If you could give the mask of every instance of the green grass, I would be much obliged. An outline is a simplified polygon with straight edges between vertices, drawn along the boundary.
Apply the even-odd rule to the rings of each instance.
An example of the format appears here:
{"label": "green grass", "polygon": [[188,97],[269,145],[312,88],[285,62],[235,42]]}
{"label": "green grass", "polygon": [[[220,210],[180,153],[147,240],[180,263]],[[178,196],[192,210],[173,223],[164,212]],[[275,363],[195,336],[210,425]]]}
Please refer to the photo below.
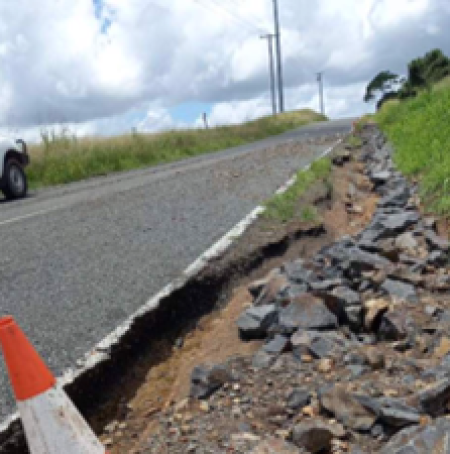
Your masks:
{"label": "green grass", "polygon": [[438,82],[433,86],[433,90],[436,91],[437,91],[450,88],[450,76],[447,76],[447,77]]}
{"label": "green grass", "polygon": [[263,217],[267,219],[279,221],[285,223],[295,218],[307,221],[317,219],[317,211],[311,207],[302,207],[299,212],[298,207],[299,198],[315,183],[320,180],[326,180],[331,171],[331,161],[327,158],[323,158],[314,162],[308,170],[298,171],[295,182],[285,193],[276,195],[266,202],[265,206],[266,208]]}
{"label": "green grass", "polygon": [[318,217],[318,213],[316,208],[314,206],[308,205],[301,209],[300,215],[300,219],[303,221],[308,222],[313,222],[317,221]]}
{"label": "green grass", "polygon": [[349,147],[353,149],[356,149],[362,147],[363,143],[362,139],[358,136],[353,134],[346,139],[345,144]]}
{"label": "green grass", "polygon": [[407,176],[420,178],[421,192],[425,207],[430,211],[446,216],[450,216],[450,88],[441,87],[440,89],[424,92],[415,98],[400,103],[383,106],[376,118],[380,126],[384,130],[395,149],[394,160],[399,169]]}
{"label": "green grass", "polygon": [[178,130],[155,134],[144,134],[133,132],[129,134],[110,138],[90,138],[78,139],[67,132],[57,135],[51,133],[42,135],[42,143],[30,147],[31,163],[27,170],[30,186],[38,187],[63,184],[96,176],[166,163],[255,141],[290,130],[315,121],[323,121],[327,118],[308,109],[282,114],[275,117],[266,117],[240,125],[219,127],[206,130]]}

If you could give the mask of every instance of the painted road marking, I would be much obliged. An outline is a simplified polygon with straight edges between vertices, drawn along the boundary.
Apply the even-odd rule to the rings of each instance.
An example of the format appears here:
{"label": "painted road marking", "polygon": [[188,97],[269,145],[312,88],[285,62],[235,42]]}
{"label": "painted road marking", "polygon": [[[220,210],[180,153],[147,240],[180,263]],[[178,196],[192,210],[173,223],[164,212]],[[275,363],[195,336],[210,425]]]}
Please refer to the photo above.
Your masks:
{"label": "painted road marking", "polygon": [[19,216],[14,218],[8,219],[4,221],[0,221],[0,227],[6,225],[7,225],[18,222],[35,217],[50,213],[59,209],[63,207],[56,207],[50,209],[42,210],[25,215]]}

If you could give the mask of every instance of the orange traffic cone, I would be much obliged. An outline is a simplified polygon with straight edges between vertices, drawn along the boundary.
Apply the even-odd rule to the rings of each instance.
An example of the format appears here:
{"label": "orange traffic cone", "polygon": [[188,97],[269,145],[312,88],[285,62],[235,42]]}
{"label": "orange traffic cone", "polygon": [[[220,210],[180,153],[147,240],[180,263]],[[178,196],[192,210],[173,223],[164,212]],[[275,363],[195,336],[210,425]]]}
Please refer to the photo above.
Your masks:
{"label": "orange traffic cone", "polygon": [[12,317],[0,317],[0,341],[25,432],[30,452],[34,454],[105,454],[105,449],[62,389],[58,386],[54,377]]}

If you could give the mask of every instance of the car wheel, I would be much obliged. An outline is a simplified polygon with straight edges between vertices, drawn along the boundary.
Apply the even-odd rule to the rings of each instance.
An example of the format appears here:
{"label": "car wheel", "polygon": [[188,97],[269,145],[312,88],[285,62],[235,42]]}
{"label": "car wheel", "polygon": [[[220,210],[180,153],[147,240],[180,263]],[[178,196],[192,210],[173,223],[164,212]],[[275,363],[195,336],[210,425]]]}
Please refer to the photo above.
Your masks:
{"label": "car wheel", "polygon": [[7,199],[17,199],[25,197],[27,193],[27,181],[25,173],[21,165],[16,161],[11,159],[6,162],[4,172],[5,183],[5,187],[3,191],[4,194]]}

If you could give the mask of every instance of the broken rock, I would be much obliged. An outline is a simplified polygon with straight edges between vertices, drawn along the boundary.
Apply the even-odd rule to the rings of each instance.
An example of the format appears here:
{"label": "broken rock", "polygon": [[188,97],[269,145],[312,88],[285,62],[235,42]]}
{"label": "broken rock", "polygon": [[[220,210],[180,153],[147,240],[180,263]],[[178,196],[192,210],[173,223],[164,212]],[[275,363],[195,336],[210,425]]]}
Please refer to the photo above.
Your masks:
{"label": "broken rock", "polygon": [[392,173],[391,172],[387,170],[382,170],[384,171],[375,172],[370,175],[371,180],[375,185],[379,185],[384,184],[392,177]]}
{"label": "broken rock", "polygon": [[225,366],[219,365],[213,366],[201,365],[194,368],[191,375],[191,384],[190,395],[195,398],[200,399],[206,399],[221,387],[232,379],[231,374]]}
{"label": "broken rock", "polygon": [[279,355],[280,354],[287,350],[288,347],[290,342],[288,338],[282,335],[278,334],[274,336],[274,338],[268,341],[263,347],[264,351],[265,351],[269,354]]}
{"label": "broken rock", "polygon": [[282,268],[288,280],[297,284],[304,284],[309,282],[312,278],[314,273],[312,271],[305,268],[303,260],[299,259],[291,263],[284,264]]}
{"label": "broken rock", "polygon": [[385,358],[382,352],[377,347],[373,346],[366,346],[363,350],[364,360],[365,358],[364,364],[368,364],[372,369],[377,370],[383,369],[385,366]]}
{"label": "broken rock", "polygon": [[409,328],[413,328],[412,322],[407,313],[403,308],[395,308],[383,314],[377,331],[377,336],[379,340],[390,341],[396,341],[404,339],[407,336]]}
{"label": "broken rock", "polygon": [[279,269],[275,269],[271,271],[265,276],[265,277],[256,281],[253,281],[250,285],[249,283],[248,289],[251,294],[254,298],[257,298],[263,290],[266,285],[268,285],[271,280],[280,276],[281,276],[281,273]]}
{"label": "broken rock", "polygon": [[287,402],[287,407],[293,410],[298,410],[306,406],[310,403],[311,396],[308,390],[304,389],[294,389],[288,397]]}
{"label": "broken rock", "polygon": [[344,307],[350,306],[361,305],[361,300],[359,294],[347,287],[343,286],[339,286],[332,291],[333,296],[339,299]]}
{"label": "broken rock", "polygon": [[450,431],[450,420],[446,418],[440,418],[429,425],[424,427],[409,427],[397,433],[383,449],[381,449],[380,454],[450,454],[450,438],[448,435]]}
{"label": "broken rock", "polygon": [[288,289],[289,283],[285,275],[278,273],[277,274],[273,274],[264,287],[260,292],[254,303],[255,306],[261,306],[275,303],[279,297],[281,295]]}
{"label": "broken rock", "polygon": [[331,440],[334,438],[341,438],[345,436],[345,432],[341,425],[333,425],[318,421],[309,421],[298,424],[294,428],[292,434],[292,439],[294,444],[310,453],[318,453],[327,450],[327,451],[331,449]]}
{"label": "broken rock", "polygon": [[409,227],[415,224],[419,221],[420,217],[419,213],[412,211],[408,211],[406,212],[387,215],[379,220],[379,222],[384,231],[381,238],[385,238],[397,233],[402,233]]}
{"label": "broken rock", "polygon": [[338,327],[338,320],[335,314],[332,313],[321,300],[309,294],[305,294],[296,298],[287,306],[280,311],[279,324],[284,331],[291,333],[300,328],[305,329],[332,329]]}
{"label": "broken rock", "polygon": [[361,320],[362,310],[361,299],[359,293],[345,286],[338,286],[330,292],[319,294],[324,300],[329,308],[333,308],[333,312],[338,315],[340,321],[342,317],[344,323],[348,323],[353,329],[359,329],[361,325]]}
{"label": "broken rock", "polygon": [[389,302],[384,299],[373,299],[367,301],[363,303],[364,311],[364,325],[367,330],[372,330],[380,319],[383,313],[385,313],[389,308]]}
{"label": "broken rock", "polygon": [[378,206],[380,208],[402,208],[406,206],[411,195],[411,194],[409,189],[405,181],[400,187],[395,190],[391,191],[384,197],[379,201]]}
{"label": "broken rock", "polygon": [[383,283],[381,287],[386,293],[393,297],[396,297],[402,300],[412,302],[417,302],[418,300],[416,291],[414,286],[410,284],[401,281],[395,280],[388,278]]}
{"label": "broken rock", "polygon": [[420,415],[418,410],[404,403],[397,399],[389,398],[380,398],[377,403],[379,406],[379,419],[385,424],[397,428],[403,428],[403,427],[420,423]]}
{"label": "broken rock", "polygon": [[423,411],[434,417],[438,416],[444,413],[446,410],[450,400],[450,379],[446,378],[431,385],[418,393],[417,397]]}
{"label": "broken rock", "polygon": [[246,310],[239,318],[237,322],[240,334],[243,339],[258,339],[264,337],[271,326],[277,321],[278,311],[275,305],[263,305],[265,306],[253,307]]}
{"label": "broken rock", "polygon": [[305,355],[310,355],[314,358],[318,359],[335,356],[341,354],[344,350],[346,346],[346,341],[342,336],[334,332],[324,332],[299,330],[291,338],[291,342],[294,354],[298,359]]}
{"label": "broken rock", "polygon": [[252,454],[298,454],[298,450],[295,446],[284,441],[278,438],[273,438],[271,437],[257,445],[251,453]]}
{"label": "broken rock", "polygon": [[362,405],[356,396],[346,391],[344,387],[339,385],[333,387],[321,392],[319,396],[320,404],[325,410],[335,415],[335,418],[346,427],[358,431],[369,431],[374,424],[377,418],[376,414]]}
{"label": "broken rock", "polygon": [[349,250],[348,261],[349,268],[359,272],[368,271],[379,269],[382,269],[389,266],[391,262],[385,258],[379,255],[372,253],[364,251],[361,249],[356,247]]}
{"label": "broken rock", "polygon": [[337,166],[342,166],[347,162],[349,162],[351,158],[351,154],[349,150],[344,150],[335,154],[332,159],[332,163]]}
{"label": "broken rock", "polygon": [[414,236],[415,235],[411,232],[407,232],[402,234],[395,239],[395,246],[400,249],[404,251],[409,251],[413,250],[418,247],[418,243]]}
{"label": "broken rock", "polygon": [[433,250],[439,250],[444,252],[448,252],[450,249],[450,242],[443,238],[438,236],[435,232],[431,230],[427,230],[425,234],[425,236],[428,246]]}
{"label": "broken rock", "polygon": [[439,250],[435,250],[431,252],[431,253],[427,258],[427,263],[436,267],[441,267],[445,266],[448,262],[449,260],[449,256],[444,252]]}
{"label": "broken rock", "polygon": [[260,369],[267,368],[274,364],[277,358],[277,356],[272,354],[267,353],[264,349],[261,349],[253,355],[252,366],[256,369]]}

